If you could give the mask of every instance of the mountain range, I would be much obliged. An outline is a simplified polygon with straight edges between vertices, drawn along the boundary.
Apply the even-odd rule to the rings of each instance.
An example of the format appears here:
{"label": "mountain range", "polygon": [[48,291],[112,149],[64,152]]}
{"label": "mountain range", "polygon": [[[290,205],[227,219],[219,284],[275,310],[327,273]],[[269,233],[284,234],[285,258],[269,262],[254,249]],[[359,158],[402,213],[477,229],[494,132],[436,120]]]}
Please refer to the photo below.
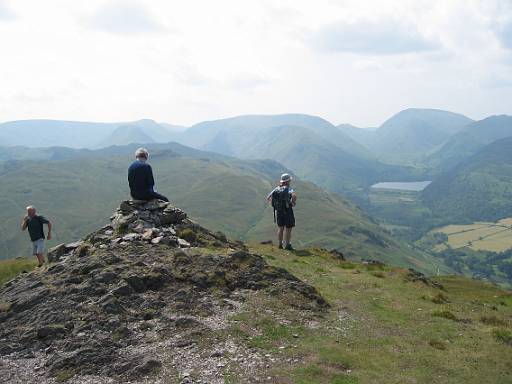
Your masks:
{"label": "mountain range", "polygon": [[167,142],[172,140],[175,134],[182,131],[183,127],[166,124],[159,124],[152,120],[145,119],[127,123],[107,123],[85,122],[54,120],[23,120],[7,122],[0,124],[0,146],[21,146],[35,148],[61,146],[73,148],[98,148],[103,146],[118,145],[143,142],[150,140],[149,142]]}
{"label": "mountain range", "polygon": [[[33,196],[29,192],[39,189],[29,185],[29,178],[40,184],[42,189],[56,195],[58,190],[50,188],[45,178],[66,191],[64,200],[78,192],[78,200],[94,202],[86,221],[68,211],[58,212],[57,217],[72,215],[69,225],[60,223],[68,239],[88,229],[101,218],[101,213],[113,208],[103,203],[125,193],[124,174],[127,161],[137,145],[146,145],[156,152],[151,161],[157,166],[160,161],[182,181],[178,185],[188,183],[182,174],[188,169],[199,178],[206,177],[210,185],[194,184],[192,193],[186,192],[164,177],[160,181],[162,187],[176,194],[177,202],[206,223],[214,225],[236,238],[254,239],[272,236],[272,224],[264,204],[252,205],[242,215],[228,205],[231,198],[240,207],[238,192],[264,194],[281,171],[293,172],[309,199],[315,199],[309,183],[321,195],[328,191],[342,194],[346,200],[330,209],[324,200],[317,208],[320,216],[329,217],[324,228],[314,219],[311,227],[298,228],[299,238],[307,244],[319,244],[325,246],[343,246],[351,256],[356,256],[355,244],[370,233],[377,233],[377,238],[394,240],[353,203],[359,205],[376,215],[376,220],[395,227],[415,225],[423,220],[418,230],[424,231],[439,223],[465,223],[474,220],[501,219],[511,214],[507,208],[509,174],[506,141],[493,147],[495,141],[512,135],[512,116],[492,116],[480,121],[474,121],[462,115],[446,111],[412,108],[394,115],[377,128],[359,128],[345,123],[337,127],[321,117],[299,114],[265,115],[248,115],[199,123],[188,128],[147,120],[124,123],[94,123],[40,120],[11,122],[0,125],[0,167],[5,193],[2,201],[7,213],[16,194],[33,201],[50,202],[42,195]],[[414,207],[413,220],[400,220],[400,211],[392,213],[393,223],[386,222],[389,213],[403,205],[388,205],[378,209],[371,209],[369,186],[379,181],[414,181],[433,180],[432,184],[423,192]],[[359,230],[346,229],[352,224],[338,225],[340,217],[348,217],[357,222],[364,221],[365,235]],[[12,255],[16,248],[25,244],[18,235],[10,238],[12,246],[2,252]],[[404,265],[409,253],[399,244],[396,260]],[[389,253],[378,247],[364,252],[386,258]],[[253,189],[240,191],[238,183],[225,180],[245,180]],[[100,186],[93,186],[98,176],[103,180],[116,181]],[[88,193],[81,190],[82,182],[93,187]],[[491,156],[493,150],[503,154],[502,164],[497,156]],[[214,191],[216,199],[208,199],[207,190]],[[427,270],[429,262],[420,262],[420,269]],[[351,214],[353,208],[362,217],[357,219]],[[185,145],[163,144],[173,140]],[[14,222],[2,229],[7,234]],[[356,242],[350,242],[351,236],[357,232]],[[93,195],[104,196],[95,203]],[[55,173],[47,173],[58,164]],[[217,220],[209,222],[215,212]],[[218,173],[223,176],[219,179],[212,177]],[[174,163],[179,164],[183,169],[175,168]],[[194,204],[202,208],[195,211]],[[388,212],[383,217],[378,212]],[[235,185],[234,192],[229,187]]]}

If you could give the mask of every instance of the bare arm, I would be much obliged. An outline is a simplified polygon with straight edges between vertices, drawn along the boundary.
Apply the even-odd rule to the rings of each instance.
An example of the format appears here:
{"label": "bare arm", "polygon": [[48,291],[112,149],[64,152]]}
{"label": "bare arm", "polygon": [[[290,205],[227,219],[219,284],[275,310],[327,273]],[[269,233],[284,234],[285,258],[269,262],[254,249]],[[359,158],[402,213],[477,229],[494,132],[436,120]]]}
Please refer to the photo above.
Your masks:
{"label": "bare arm", "polygon": [[49,222],[47,223],[48,227],[48,231],[47,238],[49,240],[51,240],[52,236],[51,232],[52,230],[52,226],[51,222]]}
{"label": "bare arm", "polygon": [[27,226],[27,220],[28,218],[29,217],[25,216],[22,221],[21,226],[21,230],[24,231],[26,230]]}
{"label": "bare arm", "polygon": [[296,193],[294,191],[292,194],[291,203],[292,201],[292,206],[295,206],[296,205],[297,197]]}

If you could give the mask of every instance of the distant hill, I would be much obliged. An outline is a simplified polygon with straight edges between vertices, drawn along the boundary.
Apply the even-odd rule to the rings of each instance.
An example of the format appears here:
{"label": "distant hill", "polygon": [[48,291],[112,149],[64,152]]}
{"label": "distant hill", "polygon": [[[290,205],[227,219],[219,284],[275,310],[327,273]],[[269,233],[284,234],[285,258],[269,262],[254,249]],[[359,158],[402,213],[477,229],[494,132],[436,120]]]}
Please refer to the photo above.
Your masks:
{"label": "distant hill", "polygon": [[54,120],[20,120],[0,124],[0,141],[6,146],[44,147],[57,146],[65,146],[73,148],[78,148],[93,147],[100,141],[102,137],[105,137],[117,127],[120,123],[98,123]]}
{"label": "distant hill", "polygon": [[[172,141],[181,129],[182,127],[156,123],[154,120],[145,119],[132,122],[101,123],[52,120],[23,120],[8,122],[0,124],[0,146],[21,146],[35,148],[59,146],[74,148],[95,148],[100,144],[108,141],[110,145],[119,145],[126,144],[126,137],[119,134],[112,135],[120,126],[133,125],[139,127],[144,134],[150,137],[156,142],[167,142]],[[119,137],[121,142],[112,142],[115,137]]]}
{"label": "distant hill", "polygon": [[356,198],[361,195],[361,190],[378,181],[411,178],[411,169],[387,165],[378,162],[362,145],[358,144],[341,130],[325,120],[314,116],[290,114],[288,115],[252,115],[201,123],[191,127],[178,139],[181,143],[206,150],[247,159],[272,159],[280,162],[301,177],[330,190],[344,193]]}
{"label": "distant hill", "polygon": [[343,125],[339,128],[356,141],[370,149],[375,156],[385,161],[401,164],[408,164],[421,162],[424,157],[435,150],[453,135],[472,122],[472,120],[460,114],[436,109],[426,109],[410,108],[396,114],[387,120],[375,131],[356,129],[351,126]]}
{"label": "distant hill", "polygon": [[428,160],[430,165],[441,170],[447,170],[455,166],[468,157],[476,153],[485,146],[496,140],[507,137],[512,136],[512,116],[501,115],[499,116],[492,116],[477,122],[472,123],[453,136],[436,152],[431,155]]}
{"label": "distant hill", "polygon": [[355,141],[362,145],[368,149],[372,148],[375,144],[376,136],[376,132],[377,128],[362,128],[349,124],[341,124],[336,127],[339,129],[345,134]]}
{"label": "distant hill", "polygon": [[[199,123],[188,129],[183,138],[180,139],[183,144],[202,149],[213,150],[220,153],[244,158],[245,151],[253,145],[267,140],[273,136],[274,127],[289,127],[304,128],[329,141],[348,153],[360,156],[370,156],[369,152],[362,146],[343,133],[329,122],[319,117],[300,114],[283,114],[281,115],[247,115],[224,119]],[[293,138],[292,132],[289,139]]]}
{"label": "distant hill", "polygon": [[455,222],[493,221],[512,216],[512,137],[498,140],[488,145],[471,157],[463,161],[454,168],[438,177],[423,191],[422,198],[426,205],[437,215]]}
{"label": "distant hill", "polygon": [[[68,152],[62,160],[30,161],[13,161],[0,163],[0,208],[5,218],[0,225],[0,256],[13,257],[29,253],[27,234],[19,231],[19,221],[26,205],[32,202],[55,223],[55,243],[73,240],[106,222],[109,214],[121,200],[128,196],[126,170],[136,145],[121,147],[112,147],[96,151],[75,151],[75,156]],[[156,178],[158,190],[209,228],[222,231],[235,238],[259,241],[274,238],[275,229],[272,218],[272,211],[265,198],[279,176],[286,168],[273,161],[244,161],[192,149],[176,144],[149,144],[150,157]],[[433,272],[439,267],[443,270],[448,270],[430,256],[414,250],[395,240],[356,207],[336,195],[330,194],[307,182],[296,180],[295,185],[300,197],[300,204],[296,212],[299,225],[294,232],[294,244],[299,247],[313,245],[338,248],[352,258],[376,258],[399,265],[412,266],[422,271]]]}
{"label": "distant hill", "polygon": [[97,147],[106,147],[114,145],[124,145],[138,143],[143,144],[152,143],[156,141],[144,131],[144,129],[137,125],[120,125],[105,139]]}

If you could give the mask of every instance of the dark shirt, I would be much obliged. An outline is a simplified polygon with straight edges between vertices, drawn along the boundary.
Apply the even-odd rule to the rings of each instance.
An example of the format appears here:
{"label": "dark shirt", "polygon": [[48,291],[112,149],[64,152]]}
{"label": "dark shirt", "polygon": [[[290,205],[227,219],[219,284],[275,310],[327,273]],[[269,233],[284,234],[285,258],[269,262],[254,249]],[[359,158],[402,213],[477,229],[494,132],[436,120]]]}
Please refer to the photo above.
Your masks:
{"label": "dark shirt", "polygon": [[132,197],[137,198],[137,196],[145,196],[148,192],[153,191],[154,185],[155,184],[154,180],[151,166],[145,162],[137,160],[130,165],[128,172],[128,181]]}
{"label": "dark shirt", "polygon": [[37,215],[31,218],[29,217],[27,221],[27,226],[31,241],[35,241],[40,239],[44,239],[45,237],[43,229],[43,224],[47,224],[50,222],[43,216],[37,216]]}

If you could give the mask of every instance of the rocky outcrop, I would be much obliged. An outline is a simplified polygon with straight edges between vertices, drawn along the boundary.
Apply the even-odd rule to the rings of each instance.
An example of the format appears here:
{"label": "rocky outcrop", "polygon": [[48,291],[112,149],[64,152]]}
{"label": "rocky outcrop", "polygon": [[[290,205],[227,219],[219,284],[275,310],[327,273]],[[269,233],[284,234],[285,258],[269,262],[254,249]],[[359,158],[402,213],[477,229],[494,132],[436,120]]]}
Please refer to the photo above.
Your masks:
{"label": "rocky outcrop", "polygon": [[21,360],[27,366],[34,365],[34,380],[40,383],[49,378],[93,377],[100,383],[103,377],[131,381],[169,369],[170,364],[182,376],[180,368],[194,360],[184,359],[183,348],[196,348],[196,356],[210,363],[210,382],[214,382],[221,368],[215,369],[215,362],[222,358],[213,353],[220,343],[214,331],[254,292],[259,292],[299,311],[321,312],[329,306],[313,287],[299,280],[285,270],[269,266],[260,255],[250,254],[243,244],[230,241],[221,233],[212,233],[190,220],[182,210],[160,201],[145,202],[123,201],[111,219],[111,223],[76,243],[58,246],[50,251],[51,264],[45,269],[22,275],[0,287],[1,306],[0,317],[0,375],[16,380],[17,375],[24,374],[7,367]]}

